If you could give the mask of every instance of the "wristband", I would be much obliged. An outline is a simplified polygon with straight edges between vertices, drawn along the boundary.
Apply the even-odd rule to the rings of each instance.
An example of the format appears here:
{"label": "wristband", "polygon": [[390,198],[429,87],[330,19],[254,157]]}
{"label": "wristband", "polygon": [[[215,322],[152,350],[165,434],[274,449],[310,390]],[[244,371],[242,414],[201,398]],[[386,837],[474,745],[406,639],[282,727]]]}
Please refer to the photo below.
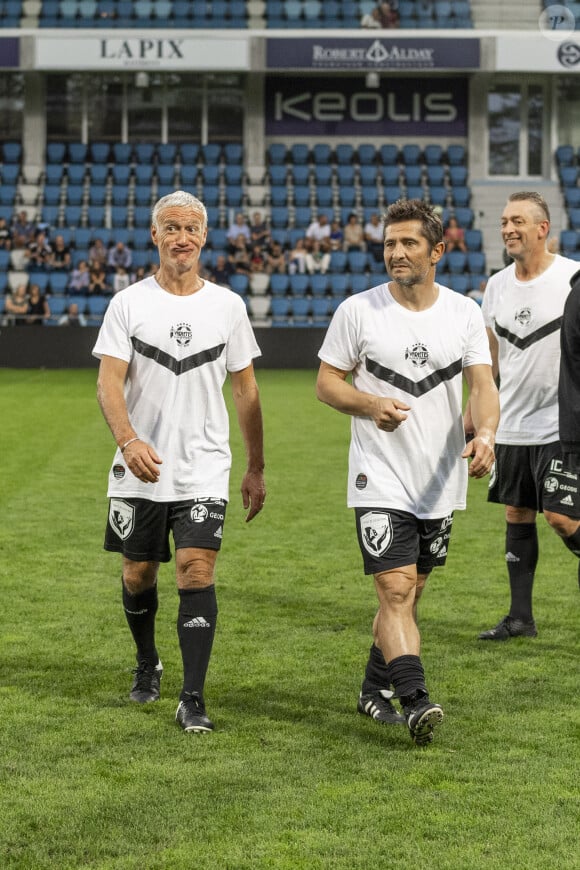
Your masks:
{"label": "wristband", "polygon": [[120,448],[120,453],[124,454],[126,448],[131,444],[135,442],[140,440],[140,438],[138,437],[133,437],[123,444]]}

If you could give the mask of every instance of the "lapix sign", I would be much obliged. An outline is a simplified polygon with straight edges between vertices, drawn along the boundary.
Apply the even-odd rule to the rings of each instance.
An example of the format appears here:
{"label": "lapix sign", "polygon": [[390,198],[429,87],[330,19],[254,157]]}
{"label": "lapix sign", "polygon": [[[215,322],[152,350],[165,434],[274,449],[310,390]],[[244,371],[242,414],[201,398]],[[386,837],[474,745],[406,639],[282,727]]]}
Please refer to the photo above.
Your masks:
{"label": "lapix sign", "polygon": [[177,71],[230,70],[245,71],[250,67],[248,40],[225,37],[221,36],[219,43],[210,38],[191,38],[178,36],[164,37],[154,35],[140,36],[116,36],[84,37],[75,33],[74,37],[39,37],[35,41],[35,68],[45,70],[129,70],[133,71],[144,70]]}
{"label": "lapix sign", "polygon": [[129,38],[131,39],[100,39],[100,54],[103,59],[138,60],[157,60],[184,59],[184,51],[183,40],[174,39]]}
{"label": "lapix sign", "polygon": [[467,132],[467,83],[465,79],[403,79],[384,77],[377,89],[366,88],[364,79],[339,79],[334,77],[322,79],[274,78],[268,80],[266,88],[266,135],[292,134],[297,135],[442,135],[465,136]]}

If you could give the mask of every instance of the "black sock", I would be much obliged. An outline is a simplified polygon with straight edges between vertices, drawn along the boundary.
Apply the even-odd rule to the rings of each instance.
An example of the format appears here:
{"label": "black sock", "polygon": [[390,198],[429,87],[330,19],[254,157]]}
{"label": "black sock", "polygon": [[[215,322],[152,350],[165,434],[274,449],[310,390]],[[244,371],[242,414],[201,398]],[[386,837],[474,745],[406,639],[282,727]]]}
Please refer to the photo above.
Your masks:
{"label": "black sock", "polygon": [[510,584],[511,598],[510,616],[528,622],[532,620],[532,591],[536,566],[538,561],[538,542],[537,529],[535,523],[508,523],[506,531],[506,560]]}
{"label": "black sock", "polygon": [[139,662],[146,662],[156,665],[159,661],[155,643],[155,618],[158,607],[157,585],[153,587],[135,595],[129,593],[123,581],[122,586],[122,600],[126,618],[137,648],[137,658]]}
{"label": "black sock", "polygon": [[580,558],[580,528],[578,528],[573,534],[569,536],[562,539],[566,547],[573,553]]}
{"label": "black sock", "polygon": [[366,694],[390,688],[390,681],[388,668],[382,652],[374,643],[370,649],[369,656],[365,671],[365,677],[362,684],[362,693]]}
{"label": "black sock", "polygon": [[197,693],[202,700],[206,675],[210,659],[217,620],[218,611],[215,586],[211,585],[202,589],[194,590],[179,590],[179,606],[177,624],[177,631],[182,655],[184,679],[180,699],[184,700],[188,694]]}
{"label": "black sock", "polygon": [[388,666],[389,677],[404,710],[413,704],[417,696],[428,697],[423,666],[419,656],[411,655],[403,655],[392,660]]}

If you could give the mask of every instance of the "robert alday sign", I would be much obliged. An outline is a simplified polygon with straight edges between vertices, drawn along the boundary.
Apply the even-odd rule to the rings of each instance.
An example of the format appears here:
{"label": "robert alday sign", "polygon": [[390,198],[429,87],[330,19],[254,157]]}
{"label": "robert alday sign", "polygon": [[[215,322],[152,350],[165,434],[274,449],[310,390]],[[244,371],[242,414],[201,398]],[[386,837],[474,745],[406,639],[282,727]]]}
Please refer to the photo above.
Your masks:
{"label": "robert alday sign", "polygon": [[204,70],[208,69],[241,70],[249,68],[248,44],[246,40],[222,39],[217,43],[211,39],[193,39],[178,37],[162,37],[152,36],[84,38],[75,34],[75,38],[37,38],[36,43],[36,69],[115,70],[129,69],[134,70]]}
{"label": "robert alday sign", "polygon": [[272,38],[267,40],[267,66],[271,69],[371,69],[457,69],[478,68],[480,63],[480,39],[467,39],[463,40],[413,37],[409,38],[383,38],[324,39],[302,38],[298,39]]}

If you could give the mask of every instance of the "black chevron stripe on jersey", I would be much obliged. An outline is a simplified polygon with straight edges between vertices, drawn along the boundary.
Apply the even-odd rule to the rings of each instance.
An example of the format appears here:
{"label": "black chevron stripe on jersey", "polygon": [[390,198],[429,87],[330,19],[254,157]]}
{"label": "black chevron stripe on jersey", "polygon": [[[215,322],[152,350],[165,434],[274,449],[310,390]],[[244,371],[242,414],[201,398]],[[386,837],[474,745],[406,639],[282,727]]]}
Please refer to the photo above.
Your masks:
{"label": "black chevron stripe on jersey", "polygon": [[497,335],[505,339],[520,350],[524,350],[536,343],[545,337],[559,330],[561,326],[563,317],[560,317],[555,320],[548,323],[524,338],[519,337],[495,321],[494,324]]}
{"label": "black chevron stripe on jersey", "polygon": [[131,341],[136,352],[148,358],[153,360],[168,369],[176,375],[181,375],[205,364],[214,361],[219,358],[226,344],[221,344],[214,347],[199,352],[179,361],[169,354],[132,336]]}
{"label": "black chevron stripe on jersey", "polygon": [[366,364],[367,371],[376,377],[391,384],[391,385],[416,397],[420,397],[444,382],[450,380],[462,371],[463,365],[462,359],[457,360],[446,367],[434,372],[418,382],[414,382],[408,378],[390,369],[384,367],[367,357]]}

